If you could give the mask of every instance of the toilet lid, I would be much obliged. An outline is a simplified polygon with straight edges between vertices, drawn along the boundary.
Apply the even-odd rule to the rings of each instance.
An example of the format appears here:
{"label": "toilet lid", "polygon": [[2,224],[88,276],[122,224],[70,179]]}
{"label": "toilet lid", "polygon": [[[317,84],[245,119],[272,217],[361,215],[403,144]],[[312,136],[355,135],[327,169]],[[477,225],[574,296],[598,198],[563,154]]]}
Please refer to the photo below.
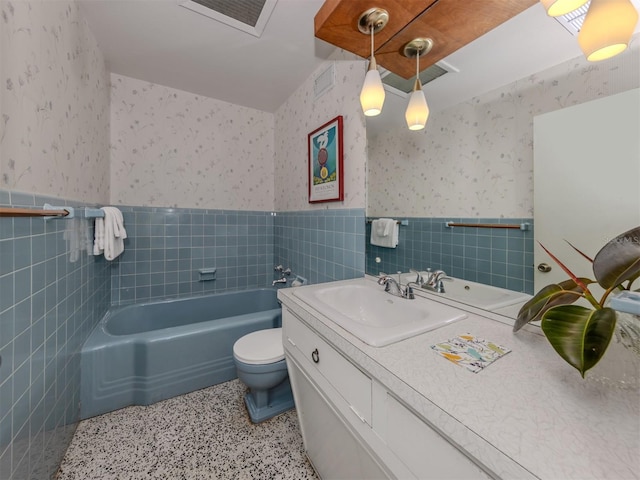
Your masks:
{"label": "toilet lid", "polygon": [[282,328],[274,328],[252,332],[244,336],[235,342],[233,349],[234,355],[239,361],[250,364],[265,364],[274,363],[284,359],[284,351],[282,341]]}

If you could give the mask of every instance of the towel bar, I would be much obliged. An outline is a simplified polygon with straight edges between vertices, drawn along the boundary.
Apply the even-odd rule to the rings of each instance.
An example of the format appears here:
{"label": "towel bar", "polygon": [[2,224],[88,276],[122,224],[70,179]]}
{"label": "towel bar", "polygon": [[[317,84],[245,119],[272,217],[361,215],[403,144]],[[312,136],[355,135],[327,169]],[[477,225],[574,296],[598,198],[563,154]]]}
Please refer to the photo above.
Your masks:
{"label": "towel bar", "polygon": [[444,223],[445,228],[460,227],[488,228],[516,229],[524,231],[529,230],[529,223],[513,224],[499,224],[477,223],[458,223],[449,221]]}
{"label": "towel bar", "polygon": [[104,218],[104,211],[99,208],[93,208],[85,207],[84,212],[84,217],[87,218]]}
{"label": "towel bar", "polygon": [[[397,220],[396,223],[403,226],[408,226],[409,224],[408,218],[403,220]],[[373,220],[370,219],[366,221],[367,224],[371,224]]]}

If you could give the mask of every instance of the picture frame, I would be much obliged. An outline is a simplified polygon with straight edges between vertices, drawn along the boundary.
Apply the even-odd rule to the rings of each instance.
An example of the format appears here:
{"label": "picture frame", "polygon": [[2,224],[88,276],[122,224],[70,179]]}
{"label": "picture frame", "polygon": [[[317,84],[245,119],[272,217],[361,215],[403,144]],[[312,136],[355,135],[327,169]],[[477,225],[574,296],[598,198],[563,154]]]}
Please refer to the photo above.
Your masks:
{"label": "picture frame", "polygon": [[343,152],[343,116],[338,116],[308,134],[308,169],[309,203],[344,201]]}

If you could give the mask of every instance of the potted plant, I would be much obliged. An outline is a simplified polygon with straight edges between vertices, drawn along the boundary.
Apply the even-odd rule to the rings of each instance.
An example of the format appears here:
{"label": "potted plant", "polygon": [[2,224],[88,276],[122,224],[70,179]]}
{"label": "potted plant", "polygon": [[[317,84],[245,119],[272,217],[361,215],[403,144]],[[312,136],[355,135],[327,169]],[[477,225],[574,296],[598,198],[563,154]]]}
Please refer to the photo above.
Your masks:
{"label": "potted plant", "polygon": [[[605,304],[612,293],[631,289],[633,282],[640,277],[640,226],[617,236],[606,244],[592,259],[570,244],[581,255],[592,263],[595,280],[577,277],[558,259],[543,246],[542,247],[570,278],[558,284],[552,284],[543,288],[520,309],[513,331],[516,332],[529,322],[541,320],[541,328],[551,345],[563,359],[578,370],[584,379],[585,372],[595,366],[603,356],[615,331],[617,320],[617,312]],[[605,290],[601,298],[597,300],[588,287],[596,282]],[[573,305],[580,298],[586,299],[590,306]],[[637,323],[639,317],[634,317]]]}

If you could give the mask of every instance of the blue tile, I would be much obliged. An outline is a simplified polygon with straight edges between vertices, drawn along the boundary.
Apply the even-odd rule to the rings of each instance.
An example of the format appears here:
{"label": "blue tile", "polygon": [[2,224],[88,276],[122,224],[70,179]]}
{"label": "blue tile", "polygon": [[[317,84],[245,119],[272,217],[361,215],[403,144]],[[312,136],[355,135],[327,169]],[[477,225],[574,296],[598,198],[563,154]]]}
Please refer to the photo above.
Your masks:
{"label": "blue tile", "polygon": [[8,239],[0,241],[0,276],[13,272],[14,268],[14,239]]}
{"label": "blue tile", "polygon": [[11,200],[11,206],[17,206],[32,207],[36,206],[35,202],[35,198],[33,194],[24,193],[18,192],[10,192]]}

